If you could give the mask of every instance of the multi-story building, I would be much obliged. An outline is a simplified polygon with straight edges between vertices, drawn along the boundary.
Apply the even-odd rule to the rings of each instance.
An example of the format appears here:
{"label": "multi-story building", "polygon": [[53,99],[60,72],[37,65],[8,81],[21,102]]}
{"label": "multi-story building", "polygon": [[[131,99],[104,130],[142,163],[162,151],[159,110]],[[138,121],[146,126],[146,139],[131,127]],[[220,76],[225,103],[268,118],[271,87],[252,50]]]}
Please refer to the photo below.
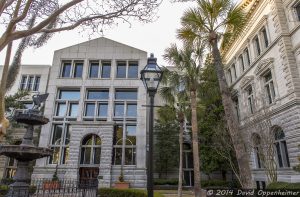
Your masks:
{"label": "multi-story building", "polygon": [[109,187],[114,185],[123,170],[124,180],[130,182],[130,187],[146,187],[146,110],[147,94],[142,82],[139,78],[140,72],[147,63],[147,52],[101,37],[97,39],[89,41],[55,51],[52,65],[49,77],[48,90],[49,95],[45,105],[44,115],[50,119],[49,123],[43,126],[40,136],[39,147],[50,147],[53,151],[53,155],[48,158],[44,158],[37,161],[32,178],[51,178],[57,166],[59,178],[78,180],[97,179],[100,187]]}
{"label": "multi-story building", "polygon": [[[49,69],[50,71],[50,65],[21,65],[20,70],[15,82],[10,90],[8,91],[6,95],[13,95],[19,91],[23,90],[24,91],[29,91],[29,95],[19,101],[23,103],[25,108],[32,108],[33,104],[32,99],[32,95],[37,94],[42,94],[46,92],[47,88]],[[15,173],[16,167],[16,162],[14,159],[8,158],[4,156],[0,156],[0,179],[4,178],[12,178]],[[25,132],[25,128],[22,125],[11,123],[11,125],[7,132],[8,138],[10,138],[10,143],[19,144]],[[39,129],[37,128],[35,131],[34,135],[37,139]],[[3,66],[0,66],[0,77],[2,74]]]}
{"label": "multi-story building", "polygon": [[[299,146],[300,142],[300,79],[299,75],[300,67],[300,4],[299,0],[244,0],[239,4],[248,14],[248,23],[242,33],[224,49],[223,54],[227,79],[228,83],[233,90],[233,99],[235,103],[235,108],[240,122],[241,130],[245,139],[249,146],[252,172],[253,178],[258,187],[264,187],[268,180],[260,158],[256,150],[257,145],[254,139],[261,138],[262,132],[271,131],[269,136],[273,141],[277,166],[278,181],[293,182],[300,182],[300,174],[294,171],[292,167],[299,164],[297,159],[300,154]],[[261,130],[258,124],[265,125]]]}

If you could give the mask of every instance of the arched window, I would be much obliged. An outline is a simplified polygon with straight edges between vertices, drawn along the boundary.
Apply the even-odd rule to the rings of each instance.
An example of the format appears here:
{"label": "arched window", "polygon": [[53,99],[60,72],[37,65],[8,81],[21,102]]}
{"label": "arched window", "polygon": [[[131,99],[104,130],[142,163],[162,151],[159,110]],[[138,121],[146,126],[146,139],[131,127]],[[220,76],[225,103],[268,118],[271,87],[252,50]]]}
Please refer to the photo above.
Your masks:
{"label": "arched window", "polygon": [[285,135],[282,129],[278,127],[274,130],[275,144],[278,164],[280,168],[289,167],[290,167],[290,165],[288,153],[287,147],[285,139]]}
{"label": "arched window", "polygon": [[81,155],[80,164],[100,164],[101,150],[101,141],[100,137],[94,134],[92,134],[87,136],[82,140],[81,149]]}
{"label": "arched window", "polygon": [[254,155],[255,160],[256,168],[262,168],[262,164],[260,154],[262,153],[261,150],[262,152],[261,147],[261,139],[259,135],[255,133],[254,135],[253,133],[252,139],[253,141]]}

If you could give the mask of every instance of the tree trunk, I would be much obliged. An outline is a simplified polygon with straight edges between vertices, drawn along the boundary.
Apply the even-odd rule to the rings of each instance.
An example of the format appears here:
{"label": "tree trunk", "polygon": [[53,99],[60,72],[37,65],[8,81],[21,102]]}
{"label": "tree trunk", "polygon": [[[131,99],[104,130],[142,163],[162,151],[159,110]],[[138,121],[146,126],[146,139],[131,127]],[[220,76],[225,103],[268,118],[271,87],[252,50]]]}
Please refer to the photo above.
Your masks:
{"label": "tree trunk", "polygon": [[231,138],[233,143],[238,164],[242,187],[249,189],[253,187],[252,182],[252,178],[249,160],[249,156],[243,139],[239,131],[237,118],[233,110],[233,105],[231,95],[231,93],[227,84],[223,68],[223,65],[221,57],[220,52],[217,45],[217,35],[214,31],[210,35],[210,43],[212,47],[213,52],[214,64],[218,80],[222,98],[222,101],[225,113],[225,117]]}
{"label": "tree trunk", "polygon": [[2,72],[2,76],[0,84],[0,141],[2,141],[4,136],[6,133],[6,129],[7,129],[9,125],[9,121],[6,119],[5,114],[5,101],[6,85],[8,73],[10,59],[12,48],[12,42],[10,42],[9,44],[8,42],[7,48],[5,60]]}
{"label": "tree trunk", "polygon": [[197,91],[193,90],[191,92],[190,90],[191,96],[191,100],[192,120],[192,148],[193,154],[194,174],[194,189],[195,197],[200,197],[201,195],[201,189],[200,178],[201,180],[200,173],[200,166],[199,147],[198,131],[197,114],[197,109],[196,92]]}
{"label": "tree trunk", "polygon": [[178,117],[180,125],[179,136],[179,145],[180,149],[179,154],[179,170],[178,187],[178,197],[182,197],[182,191],[183,175],[183,139],[184,123],[184,116],[182,112],[179,112]]}

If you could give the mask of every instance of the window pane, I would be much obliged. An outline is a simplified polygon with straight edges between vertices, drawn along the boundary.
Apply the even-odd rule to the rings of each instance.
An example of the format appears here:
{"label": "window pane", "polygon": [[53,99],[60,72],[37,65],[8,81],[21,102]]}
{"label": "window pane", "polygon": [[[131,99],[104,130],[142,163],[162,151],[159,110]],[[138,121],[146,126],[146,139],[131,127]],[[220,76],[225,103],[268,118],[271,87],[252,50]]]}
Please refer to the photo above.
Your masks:
{"label": "window pane", "polygon": [[62,77],[70,77],[71,69],[71,62],[67,62],[63,64],[62,75]]}
{"label": "window pane", "polygon": [[91,63],[90,66],[90,70],[89,77],[92,78],[97,78],[98,77],[99,67],[99,63]]}
{"label": "window pane", "polygon": [[115,116],[122,117],[124,114],[124,104],[121,104],[117,103],[116,105],[115,103],[114,114]]}
{"label": "window pane", "polygon": [[111,63],[109,62],[104,62],[102,65],[102,69],[101,78],[110,78],[111,67]]}
{"label": "window pane", "polygon": [[101,145],[101,141],[100,137],[99,137],[95,135],[95,143],[93,144],[97,145]]}
{"label": "window pane", "polygon": [[33,105],[33,103],[24,103],[24,108],[27,109],[32,109]]}
{"label": "window pane", "polygon": [[109,91],[107,90],[88,90],[87,99],[99,100],[100,99],[109,99]]}
{"label": "window pane", "polygon": [[284,154],[285,158],[287,167],[290,167],[290,164],[289,159],[287,146],[286,141],[283,141],[281,142],[283,147],[282,146],[283,150],[283,151],[285,155]]}
{"label": "window pane", "polygon": [[121,165],[122,155],[122,148],[114,148],[115,152],[114,150],[115,153],[114,158],[114,165]]}
{"label": "window pane", "polygon": [[90,136],[85,137],[82,143],[82,145],[92,145],[93,143],[93,135],[88,135]]}
{"label": "window pane", "polygon": [[246,62],[248,63],[248,67],[249,66],[251,62],[250,61],[250,56],[248,48],[247,47],[245,51],[246,55],[246,59],[247,61]]}
{"label": "window pane", "polygon": [[136,149],[134,148],[125,148],[125,165],[135,165],[135,161]]}
{"label": "window pane", "polygon": [[71,103],[70,106],[69,112],[69,116],[74,117],[76,117],[78,113],[78,105],[79,107],[78,103]]}
{"label": "window pane", "polygon": [[64,149],[63,147],[63,155],[62,164],[66,164],[69,159],[69,147],[65,147]]}
{"label": "window pane", "polygon": [[137,105],[135,104],[128,104],[127,107],[127,112],[126,116],[135,117],[137,116]]}
{"label": "window pane", "polygon": [[84,154],[84,164],[90,164],[91,154],[91,148],[89,147],[85,148],[83,149],[85,149]]}
{"label": "window pane", "polygon": [[78,62],[76,63],[75,64],[74,77],[77,78],[81,78],[82,76],[83,67],[83,63],[81,61],[80,63]]}
{"label": "window pane", "polygon": [[101,150],[101,148],[95,148],[94,151],[94,164],[100,164]]}
{"label": "window pane", "polygon": [[296,7],[297,17],[298,15],[298,19],[300,22],[300,5],[299,3]]}
{"label": "window pane", "polygon": [[95,112],[95,104],[93,103],[87,103],[86,106],[85,112],[85,116],[94,116]]}
{"label": "window pane", "polygon": [[27,84],[27,90],[32,90],[34,79],[34,77],[33,76],[29,76],[29,78]]}
{"label": "window pane", "polygon": [[115,99],[126,100],[137,100],[137,91],[135,90],[116,90],[115,97]]}
{"label": "window pane", "polygon": [[24,90],[26,86],[26,84],[27,76],[22,76],[20,87],[20,90]]}
{"label": "window pane", "polygon": [[120,78],[126,78],[126,63],[124,62],[118,62],[117,65],[117,76],[115,77]]}
{"label": "window pane", "polygon": [[59,99],[68,100],[79,100],[80,98],[80,91],[78,90],[61,90],[59,95]]}
{"label": "window pane", "polygon": [[65,116],[66,114],[67,107],[65,103],[58,103],[57,105],[57,109],[56,116]]}
{"label": "window pane", "polygon": [[70,133],[69,129],[70,129],[69,125],[67,125],[66,130],[66,135],[64,145],[68,145],[70,141]]}
{"label": "window pane", "polygon": [[283,167],[283,163],[281,154],[280,145],[278,142],[276,144],[275,142],[277,155],[279,167]]}
{"label": "window pane", "polygon": [[193,168],[193,157],[192,152],[187,152],[187,167],[189,168]]}
{"label": "window pane", "polygon": [[242,54],[239,58],[240,65],[243,72],[245,70],[244,59],[243,61],[243,57]]}
{"label": "window pane", "polygon": [[138,66],[137,62],[131,62],[133,63],[129,63],[128,72],[128,78],[138,78]]}
{"label": "window pane", "polygon": [[265,46],[266,47],[268,47],[269,44],[267,34],[266,29],[263,29],[262,32],[264,40]]}
{"label": "window pane", "polygon": [[63,126],[61,125],[55,125],[54,127],[52,139],[52,145],[60,145],[62,136],[63,128]]}
{"label": "window pane", "polygon": [[234,63],[232,66],[233,75],[235,79],[237,79],[237,75],[235,65]]}
{"label": "window pane", "polygon": [[266,86],[266,90],[269,104],[273,103],[272,102],[272,99],[270,89],[268,83]]}
{"label": "window pane", "polygon": [[103,117],[107,117],[108,104],[106,103],[100,103],[98,107],[98,116]]}
{"label": "window pane", "polygon": [[34,85],[33,90],[34,91],[38,91],[39,90],[40,78],[39,76],[36,76]]}
{"label": "window pane", "polygon": [[258,37],[255,38],[255,42],[257,53],[259,56],[261,52],[260,45]]}
{"label": "window pane", "polygon": [[114,136],[114,142],[113,142],[115,146],[121,139],[122,141],[123,135],[123,126],[121,125],[117,125],[116,127],[115,125]]}
{"label": "window pane", "polygon": [[56,164],[58,164],[59,159],[60,155],[59,157],[60,149],[59,147],[55,147],[50,149],[54,150],[53,151],[53,153],[51,157],[50,158],[49,163]]}

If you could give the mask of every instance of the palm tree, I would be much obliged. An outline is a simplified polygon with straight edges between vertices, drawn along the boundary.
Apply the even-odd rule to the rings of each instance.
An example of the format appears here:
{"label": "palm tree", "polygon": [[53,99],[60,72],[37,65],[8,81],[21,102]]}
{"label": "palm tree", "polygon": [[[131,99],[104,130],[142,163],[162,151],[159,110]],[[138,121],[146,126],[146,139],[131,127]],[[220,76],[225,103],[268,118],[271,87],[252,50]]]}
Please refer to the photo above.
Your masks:
{"label": "palm tree", "polygon": [[160,88],[159,92],[161,97],[173,108],[175,108],[175,110],[179,124],[179,168],[178,189],[178,197],[182,197],[183,172],[183,141],[184,123],[188,106],[187,105],[188,97],[185,91],[186,90],[181,89],[180,85],[178,82],[174,83],[170,83],[171,80],[172,82],[172,72],[170,72],[166,69],[164,72],[162,83],[165,87]]}
{"label": "palm tree", "polygon": [[185,45],[180,51],[175,44],[170,45],[172,46],[165,50],[164,58],[171,64],[175,66],[175,70],[171,71],[165,72],[168,77],[168,82],[174,86],[180,89],[184,89],[188,94],[190,98],[191,113],[192,133],[193,160],[194,168],[194,191],[196,197],[200,197],[201,193],[200,176],[200,170],[199,147],[198,129],[197,114],[197,88],[200,82],[200,67],[197,63],[198,55],[202,53],[195,53],[195,50],[189,45]]}
{"label": "palm tree", "polygon": [[225,75],[224,73],[222,60],[218,46],[218,42],[223,38],[223,44],[226,44],[232,38],[242,31],[244,26],[246,23],[246,16],[242,9],[231,3],[231,0],[197,0],[197,8],[192,8],[186,11],[181,19],[182,28],[178,30],[178,37],[188,43],[192,43],[197,45],[198,42],[205,42],[207,47],[209,47],[212,51],[213,59],[220,89],[224,108],[226,121],[228,126],[234,147],[239,169],[242,178],[242,186],[245,188],[252,188],[252,180],[249,160],[245,144],[239,132],[238,121],[233,110],[233,103],[231,97],[231,93],[226,81]]}

